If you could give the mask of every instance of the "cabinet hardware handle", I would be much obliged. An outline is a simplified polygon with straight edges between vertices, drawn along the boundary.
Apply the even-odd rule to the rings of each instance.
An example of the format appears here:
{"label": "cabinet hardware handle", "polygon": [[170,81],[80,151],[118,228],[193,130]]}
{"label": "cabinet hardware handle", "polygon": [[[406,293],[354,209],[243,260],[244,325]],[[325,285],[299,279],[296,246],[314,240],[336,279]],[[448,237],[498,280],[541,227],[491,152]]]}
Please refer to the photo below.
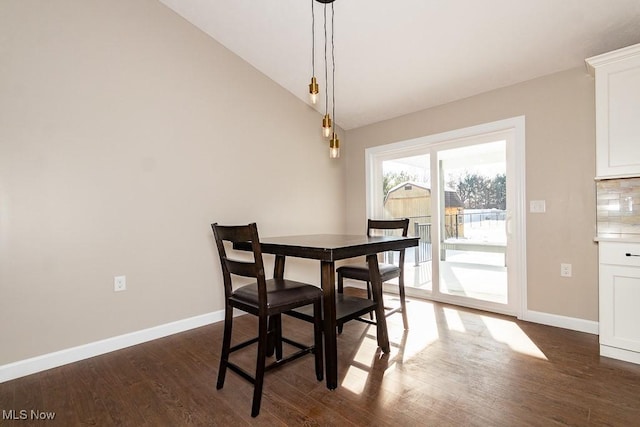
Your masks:
{"label": "cabinet hardware handle", "polygon": [[635,257],[640,257],[640,254],[625,253],[627,254],[624,254],[628,257],[634,256]]}

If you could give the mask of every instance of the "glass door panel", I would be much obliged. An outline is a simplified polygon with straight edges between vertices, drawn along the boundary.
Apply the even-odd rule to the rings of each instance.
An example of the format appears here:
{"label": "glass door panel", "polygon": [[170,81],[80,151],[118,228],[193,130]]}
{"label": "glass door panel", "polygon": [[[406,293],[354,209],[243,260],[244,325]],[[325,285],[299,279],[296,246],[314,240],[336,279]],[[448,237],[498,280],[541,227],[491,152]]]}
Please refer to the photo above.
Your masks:
{"label": "glass door panel", "polygon": [[[405,256],[405,286],[407,293],[412,294],[412,290],[431,292],[432,288],[432,281],[431,200],[431,181],[430,154],[425,154],[382,161],[382,190],[383,194],[381,210],[385,219],[393,219],[410,218],[409,235],[420,237],[419,246],[415,248],[407,249]],[[389,283],[396,284],[397,280]],[[398,287],[389,287],[393,289]]]}
{"label": "glass door panel", "polygon": [[438,151],[440,204],[439,273],[439,292],[449,296],[501,304],[508,304],[507,260],[507,238],[506,225],[507,215],[506,196],[507,192],[506,141],[497,141]]}

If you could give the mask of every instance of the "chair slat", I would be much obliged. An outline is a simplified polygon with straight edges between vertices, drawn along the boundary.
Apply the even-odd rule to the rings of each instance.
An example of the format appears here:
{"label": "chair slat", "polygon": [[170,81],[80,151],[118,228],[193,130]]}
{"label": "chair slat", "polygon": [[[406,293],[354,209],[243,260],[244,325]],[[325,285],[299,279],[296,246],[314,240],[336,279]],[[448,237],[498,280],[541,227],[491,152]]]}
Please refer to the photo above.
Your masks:
{"label": "chair slat", "polygon": [[[256,264],[252,262],[240,261],[235,260],[231,259],[224,259],[228,270],[231,274],[240,275],[238,276],[257,278],[260,274],[256,267]],[[264,275],[264,272],[261,273]]]}

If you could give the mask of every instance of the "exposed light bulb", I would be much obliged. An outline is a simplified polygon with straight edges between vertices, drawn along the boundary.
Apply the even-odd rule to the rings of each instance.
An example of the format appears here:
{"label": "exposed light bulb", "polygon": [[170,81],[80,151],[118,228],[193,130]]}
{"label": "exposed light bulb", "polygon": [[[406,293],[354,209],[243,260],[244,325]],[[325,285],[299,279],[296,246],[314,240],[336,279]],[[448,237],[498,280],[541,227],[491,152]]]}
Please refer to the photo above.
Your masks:
{"label": "exposed light bulb", "polygon": [[330,158],[339,158],[340,156],[340,151],[339,140],[336,133],[334,132],[330,140],[329,144],[329,148]]}
{"label": "exposed light bulb", "polygon": [[309,84],[309,88],[310,100],[312,104],[316,104],[317,102],[317,96],[319,92],[319,86],[317,82],[317,81],[315,76],[311,78],[311,83]]}
{"label": "exposed light bulb", "polygon": [[332,121],[329,114],[325,114],[322,121],[323,136],[328,138],[331,134],[332,126]]}

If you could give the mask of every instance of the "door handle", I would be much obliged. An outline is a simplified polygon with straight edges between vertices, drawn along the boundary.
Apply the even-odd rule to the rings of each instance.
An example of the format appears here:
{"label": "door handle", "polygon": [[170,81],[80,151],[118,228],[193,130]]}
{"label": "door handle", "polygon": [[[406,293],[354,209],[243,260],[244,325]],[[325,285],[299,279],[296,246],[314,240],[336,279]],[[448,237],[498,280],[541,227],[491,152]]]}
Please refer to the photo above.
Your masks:
{"label": "door handle", "polygon": [[624,254],[628,257],[640,257],[640,254],[625,253],[627,254]]}

